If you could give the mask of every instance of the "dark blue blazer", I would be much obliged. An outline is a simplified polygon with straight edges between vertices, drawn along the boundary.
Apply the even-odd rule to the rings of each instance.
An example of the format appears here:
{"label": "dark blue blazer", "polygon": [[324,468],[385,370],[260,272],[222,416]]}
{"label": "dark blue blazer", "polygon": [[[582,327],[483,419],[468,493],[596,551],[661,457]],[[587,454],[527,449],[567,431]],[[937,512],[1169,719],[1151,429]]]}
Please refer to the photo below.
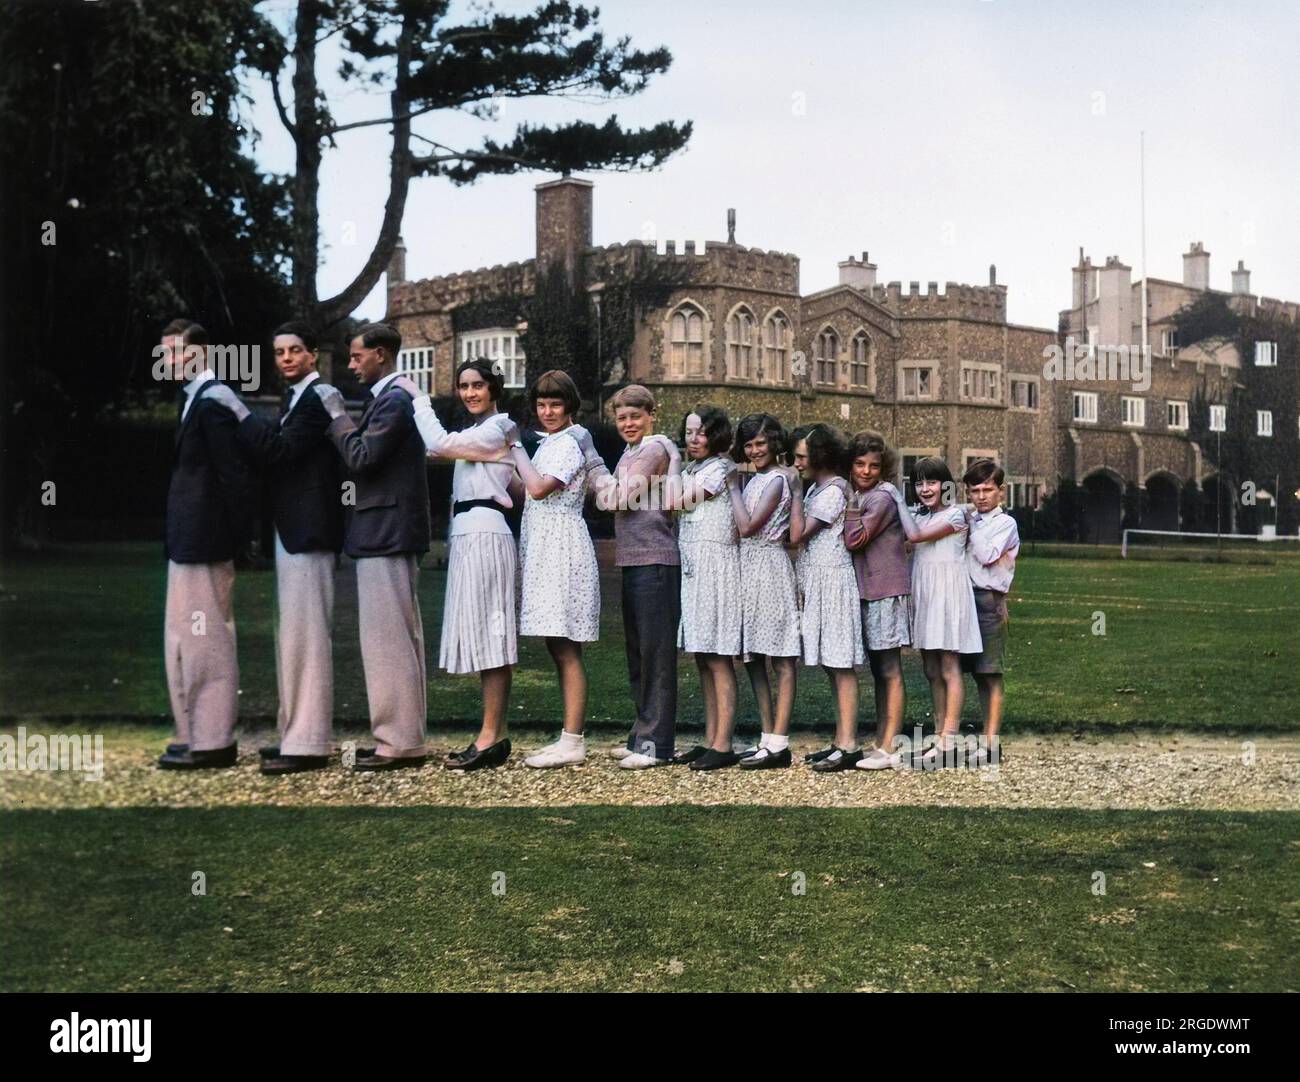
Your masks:
{"label": "dark blue blazer", "polygon": [[282,421],[268,421],[251,413],[238,424],[237,438],[252,460],[266,469],[271,490],[274,524],[286,550],[292,554],[319,551],[340,552],[344,534],[344,513],[341,462],[328,433],[330,418],[312,384],[300,394],[297,402]]}
{"label": "dark blue blazer", "polygon": [[415,424],[412,398],[407,392],[391,384],[377,397],[372,397],[357,425],[348,415],[335,419],[327,431],[343,460],[348,480],[355,482],[355,503],[347,508],[344,551],[353,558],[427,552],[429,548],[431,532],[426,449]]}
{"label": "dark blue blazer", "polygon": [[249,542],[254,496],[249,467],[236,438],[237,422],[232,412],[204,397],[216,380],[201,385],[176,433],[174,458],[167,496],[165,550],[168,559],[178,563],[211,563],[232,560]]}

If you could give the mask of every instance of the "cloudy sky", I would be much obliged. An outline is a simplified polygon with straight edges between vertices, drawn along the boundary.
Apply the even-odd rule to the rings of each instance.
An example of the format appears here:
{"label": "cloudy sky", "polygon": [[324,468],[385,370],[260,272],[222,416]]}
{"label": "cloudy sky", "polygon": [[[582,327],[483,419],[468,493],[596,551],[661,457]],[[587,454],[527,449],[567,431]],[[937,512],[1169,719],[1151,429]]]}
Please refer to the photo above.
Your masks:
{"label": "cloudy sky", "polygon": [[[613,0],[600,4],[606,36],[629,35],[638,47],[668,46],[674,66],[638,97],[611,104],[506,101],[500,121],[486,123],[457,115],[426,119],[420,131],[447,144],[474,146],[485,132],[506,139],[519,121],[601,120],[612,111],[627,125],[691,119],[696,128],[689,147],[653,174],[595,174],[595,241],[726,239],[726,208],[736,207],[738,243],[798,254],[805,294],[835,283],[839,260],[868,249],[881,280],[984,283],[994,262],[1013,322],[1055,328],[1057,310],[1069,304],[1070,270],[1081,244],[1096,263],[1115,253],[1141,273],[1139,132],[1146,132],[1147,272],[1180,280],[1183,253],[1197,239],[1211,252],[1211,286],[1228,289],[1230,268],[1244,259],[1256,293],[1300,301],[1300,63],[1300,4],[1288,2],[1058,2],[1054,0],[809,0],[796,4],[754,0]],[[527,258],[534,252],[533,185],[548,176],[525,173],[458,188],[435,178],[413,184],[404,226],[409,277],[424,277]],[[379,128],[344,134],[323,169],[321,291],[332,293],[356,273],[378,228],[387,189],[387,136]],[[288,170],[293,158],[263,89],[256,88],[257,157],[267,169]],[[341,85],[322,63],[322,83],[342,121],[381,115],[384,97]],[[377,319],[384,309],[381,284],[357,314]],[[501,10],[529,10],[536,4],[501,2]],[[271,10],[283,19],[288,0],[272,0]]]}

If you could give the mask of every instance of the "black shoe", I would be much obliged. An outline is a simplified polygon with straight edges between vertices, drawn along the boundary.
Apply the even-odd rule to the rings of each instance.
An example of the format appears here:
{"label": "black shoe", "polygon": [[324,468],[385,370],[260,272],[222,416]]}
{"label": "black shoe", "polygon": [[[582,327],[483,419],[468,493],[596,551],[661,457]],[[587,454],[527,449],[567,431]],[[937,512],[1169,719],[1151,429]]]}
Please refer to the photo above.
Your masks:
{"label": "black shoe", "polygon": [[672,765],[686,765],[691,764],[706,754],[710,749],[702,745],[695,745],[686,751],[674,754],[670,761]]}
{"label": "black shoe", "polygon": [[185,743],[169,743],[166,747],[164,755],[178,755],[186,753],[189,749],[189,745]]}
{"label": "black shoe", "polygon": [[760,745],[756,745],[747,748],[738,754],[741,760],[747,759],[755,755],[763,747]]}
{"label": "black shoe", "polygon": [[740,769],[745,770],[773,769],[790,767],[792,763],[792,755],[788,747],[779,751],[763,748],[759,749],[754,755],[742,758],[739,764]]}
{"label": "black shoe", "polygon": [[352,769],[358,772],[384,772],[408,768],[416,768],[424,765],[428,757],[424,755],[408,757],[390,757],[376,754],[362,759],[358,757]]}
{"label": "black shoe", "polygon": [[836,772],[855,768],[857,762],[863,758],[862,750],[848,751],[838,748],[833,748],[831,752],[823,758],[813,762],[811,768],[818,772]]}
{"label": "black shoe", "polygon": [[266,760],[280,758],[280,749],[279,745],[273,745],[260,748],[258,752],[259,756],[262,760]]}
{"label": "black shoe", "polygon": [[508,759],[511,749],[510,739],[504,739],[484,749],[479,749],[474,744],[460,757],[448,759],[444,764],[444,769],[465,771],[496,768],[504,764]]}
{"label": "black shoe", "polygon": [[[462,762],[471,757],[475,756],[477,753],[476,745],[472,742],[467,748],[462,751],[456,752],[449,752],[444,759],[446,763]],[[361,754],[358,753],[358,759]]]}
{"label": "black shoe", "polygon": [[233,743],[225,748],[199,751],[190,751],[174,754],[166,753],[157,760],[158,768],[166,770],[196,770],[232,767],[236,765],[237,757],[237,744]]}
{"label": "black shoe", "polygon": [[315,770],[325,768],[328,763],[328,756],[285,755],[281,756],[263,758],[260,767],[260,773],[266,775],[283,775]]}
{"label": "black shoe", "polygon": [[804,761],[807,763],[816,763],[830,756],[836,749],[833,744],[818,751],[810,753],[804,755]]}
{"label": "black shoe", "polygon": [[705,771],[719,769],[735,765],[740,761],[740,757],[737,753],[730,751],[722,752],[709,748],[701,755],[689,763],[689,769],[695,771]]}

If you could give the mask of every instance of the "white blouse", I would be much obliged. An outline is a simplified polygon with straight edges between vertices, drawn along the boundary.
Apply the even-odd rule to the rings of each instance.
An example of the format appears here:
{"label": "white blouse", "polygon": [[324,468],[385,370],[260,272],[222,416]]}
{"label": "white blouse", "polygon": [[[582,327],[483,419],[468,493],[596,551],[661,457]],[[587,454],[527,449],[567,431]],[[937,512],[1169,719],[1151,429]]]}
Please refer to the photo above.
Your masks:
{"label": "white blouse", "polygon": [[[452,489],[452,502],[492,498],[506,511],[514,506],[507,488],[515,471],[505,431],[510,419],[503,413],[490,414],[461,432],[447,432],[437,417],[428,395],[414,399],[415,422],[430,457],[455,459]],[[510,534],[510,528],[503,515],[485,507],[476,507],[457,516],[452,508],[450,536],[480,532]]]}

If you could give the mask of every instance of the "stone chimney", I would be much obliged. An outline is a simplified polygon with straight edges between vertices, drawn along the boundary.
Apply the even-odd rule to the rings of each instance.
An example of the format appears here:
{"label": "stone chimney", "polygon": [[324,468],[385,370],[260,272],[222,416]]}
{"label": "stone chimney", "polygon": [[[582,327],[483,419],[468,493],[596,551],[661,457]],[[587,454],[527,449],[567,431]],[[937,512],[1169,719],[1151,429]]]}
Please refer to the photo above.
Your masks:
{"label": "stone chimney", "polygon": [[406,282],[406,272],[405,265],[407,249],[400,234],[387,267],[387,287]]}
{"label": "stone chimney", "polygon": [[1133,345],[1133,298],[1131,278],[1131,267],[1122,263],[1118,256],[1108,256],[1104,266],[1098,270],[1098,300],[1096,321],[1099,337],[1097,344],[1106,347]]}
{"label": "stone chimney", "polygon": [[850,255],[846,260],[839,263],[839,284],[846,285],[864,292],[869,292],[876,283],[876,276],[877,266],[869,262],[867,251],[862,251],[861,261]]}
{"label": "stone chimney", "polygon": [[1089,257],[1085,257],[1083,247],[1079,248],[1079,263],[1072,270],[1072,309],[1081,310],[1092,299],[1091,294],[1094,271]]}
{"label": "stone chimney", "polygon": [[993,286],[997,285],[996,272],[996,264],[990,264],[989,269],[989,286]]}
{"label": "stone chimney", "polygon": [[558,263],[565,267],[571,281],[586,249],[592,246],[592,182],[566,176],[560,179],[536,185],[536,259],[539,275]]}
{"label": "stone chimney", "polygon": [[1232,294],[1248,295],[1250,291],[1250,271],[1244,267],[1244,262],[1239,260],[1236,268],[1231,272],[1232,280]]}
{"label": "stone chimney", "polygon": [[730,246],[735,244],[736,212],[734,208],[728,208],[727,215],[727,226],[728,238],[727,242]]}
{"label": "stone chimney", "polygon": [[1207,290],[1209,286],[1209,263],[1210,253],[1204,251],[1202,242],[1196,241],[1191,243],[1190,250],[1183,254],[1183,285],[1200,290]]}

